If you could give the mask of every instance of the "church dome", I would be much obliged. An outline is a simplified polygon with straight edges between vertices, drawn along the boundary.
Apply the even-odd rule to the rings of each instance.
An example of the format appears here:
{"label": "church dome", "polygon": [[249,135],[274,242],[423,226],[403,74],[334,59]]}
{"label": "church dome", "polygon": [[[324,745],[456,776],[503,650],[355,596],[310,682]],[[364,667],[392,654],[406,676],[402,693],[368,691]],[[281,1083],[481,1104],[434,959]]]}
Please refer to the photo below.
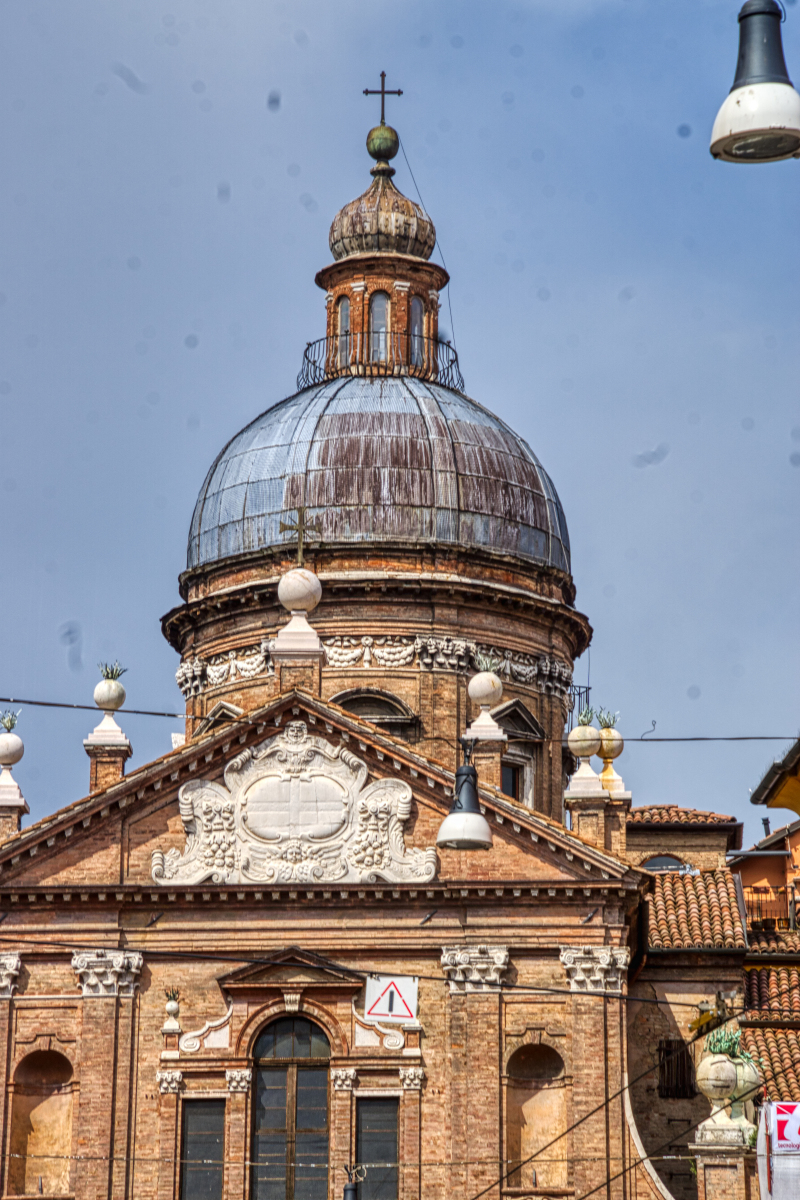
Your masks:
{"label": "church dome", "polygon": [[464,548],[499,553],[569,573],[569,541],[564,514],[553,484],[530,447],[503,422],[473,400],[434,381],[407,376],[368,379],[345,375],[307,388],[271,407],[232,439],[213,463],[195,505],[188,546],[188,568],[197,569],[232,557],[290,544],[292,535],[280,529],[281,522],[294,523],[300,505],[309,524],[317,522],[324,545],[393,543]]}
{"label": "church dome", "polygon": [[433,223],[422,207],[403,195],[393,183],[389,173],[380,173],[376,172],[376,177],[366,192],[343,207],[334,218],[329,232],[329,247],[335,260],[358,254],[387,253],[408,255],[426,260],[430,258],[436,242],[436,231]]}

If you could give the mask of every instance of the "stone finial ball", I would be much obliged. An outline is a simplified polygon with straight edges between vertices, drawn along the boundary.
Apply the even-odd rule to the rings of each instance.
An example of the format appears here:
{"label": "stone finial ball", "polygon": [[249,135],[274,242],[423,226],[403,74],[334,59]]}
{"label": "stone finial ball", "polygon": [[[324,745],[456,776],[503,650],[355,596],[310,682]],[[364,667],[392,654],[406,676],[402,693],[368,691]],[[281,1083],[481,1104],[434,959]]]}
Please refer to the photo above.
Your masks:
{"label": "stone finial ball", "polygon": [[119,680],[111,679],[102,679],[96,686],[93,693],[93,697],[97,707],[106,712],[115,712],[125,704],[126,690]]}
{"label": "stone finial ball", "polygon": [[399,136],[393,127],[382,124],[371,130],[367,136],[366,144],[369,155],[377,161],[385,161],[393,159],[397,155],[399,148]]}
{"label": "stone finial ball", "polygon": [[502,682],[496,674],[492,672],[485,671],[477,673],[470,681],[468,687],[468,693],[471,700],[483,707],[489,707],[501,700],[503,692]]}
{"label": "stone finial ball", "polygon": [[624,739],[618,730],[613,727],[607,727],[600,730],[600,747],[597,755],[605,760],[612,760],[618,758],[624,748]]}
{"label": "stone finial ball", "polygon": [[309,613],[317,606],[320,600],[322,591],[319,579],[313,572],[303,568],[295,568],[286,573],[281,579],[278,585],[278,598],[280,602],[288,611]]}
{"label": "stone finial ball", "polygon": [[16,734],[12,732],[0,733],[0,766],[4,767],[13,765],[20,761],[24,753],[24,745],[22,739]]}
{"label": "stone finial ball", "polygon": [[591,725],[577,725],[569,732],[567,740],[570,751],[578,758],[589,758],[600,750],[601,744],[601,733],[597,728]]}
{"label": "stone finial ball", "polygon": [[719,1054],[712,1054],[701,1060],[696,1071],[696,1080],[699,1090],[709,1099],[718,1103],[732,1096],[736,1088],[737,1082],[737,1073],[736,1066],[727,1055]]}

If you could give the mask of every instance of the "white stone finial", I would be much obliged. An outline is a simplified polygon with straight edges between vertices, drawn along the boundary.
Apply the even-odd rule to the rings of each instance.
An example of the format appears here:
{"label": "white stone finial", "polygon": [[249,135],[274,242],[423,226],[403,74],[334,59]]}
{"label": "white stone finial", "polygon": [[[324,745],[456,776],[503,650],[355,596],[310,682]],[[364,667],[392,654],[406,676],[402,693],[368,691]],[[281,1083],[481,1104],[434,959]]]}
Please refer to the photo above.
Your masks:
{"label": "white stone finial", "polygon": [[282,577],[278,586],[278,600],[292,614],[288,624],[281,629],[269,648],[272,659],[304,657],[322,657],[323,647],[318,636],[308,622],[306,614],[314,610],[319,603],[322,591],[320,582],[316,575],[307,569],[298,567],[291,570]]}
{"label": "white stone finial", "polygon": [[13,731],[16,724],[16,713],[5,713],[0,723],[3,731],[0,735],[0,793],[0,809],[17,809],[20,814],[29,812],[29,808],[11,771],[12,766],[20,761],[24,753],[24,744],[21,738]]}
{"label": "white stone finial", "polygon": [[503,694],[503,684],[494,672],[484,671],[476,674],[470,681],[468,687],[468,694],[471,700],[480,706],[479,716],[470,724],[465,733],[464,737],[471,740],[492,741],[507,741],[507,736],[492,716],[490,710],[491,706],[499,704]]}
{"label": "white stone finial", "polygon": [[124,670],[117,661],[111,666],[99,664],[103,677],[94,689],[93,697],[96,704],[104,713],[103,719],[84,742],[85,749],[95,746],[121,747],[131,751],[130,743],[112,715],[124,705],[126,698],[126,691],[119,679]]}
{"label": "white stone finial", "polygon": [[607,797],[607,793],[597,774],[590,765],[590,758],[601,748],[601,732],[594,726],[588,723],[576,725],[570,732],[567,739],[570,751],[579,761],[579,767],[571,777],[569,789],[565,794],[565,799],[582,799],[596,797]]}

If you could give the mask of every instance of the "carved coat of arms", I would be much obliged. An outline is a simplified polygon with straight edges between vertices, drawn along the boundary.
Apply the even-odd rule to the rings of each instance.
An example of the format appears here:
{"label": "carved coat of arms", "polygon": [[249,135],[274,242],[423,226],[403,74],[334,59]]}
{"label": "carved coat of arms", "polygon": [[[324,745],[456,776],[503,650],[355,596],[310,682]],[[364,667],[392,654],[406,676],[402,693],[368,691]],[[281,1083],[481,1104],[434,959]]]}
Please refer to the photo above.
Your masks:
{"label": "carved coat of arms", "polygon": [[334,747],[320,737],[309,736],[306,724],[298,720],[257,748],[245,750],[230,762],[224,772],[224,785],[196,779],[179,788],[179,808],[187,838],[185,850],[152,851],[152,878],[158,883],[199,884],[209,880],[215,883],[430,881],[436,873],[436,850],[405,847],[403,828],[411,810],[412,788],[402,780],[382,779],[365,788],[367,764],[341,746]]}

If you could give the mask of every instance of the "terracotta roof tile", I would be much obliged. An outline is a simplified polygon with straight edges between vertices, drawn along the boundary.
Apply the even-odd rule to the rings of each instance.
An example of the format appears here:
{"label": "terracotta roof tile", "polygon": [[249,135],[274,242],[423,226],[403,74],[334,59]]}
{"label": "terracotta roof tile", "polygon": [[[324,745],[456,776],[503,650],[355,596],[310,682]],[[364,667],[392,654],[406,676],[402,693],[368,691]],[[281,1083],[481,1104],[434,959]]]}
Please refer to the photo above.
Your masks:
{"label": "terracotta roof tile", "polygon": [[654,894],[650,898],[649,941],[654,949],[720,948],[746,949],[746,942],[736,896],[733,874],[725,868],[694,875],[671,872],[656,876]]}
{"label": "terracotta roof tile", "polygon": [[773,928],[765,929],[758,923],[754,923],[749,931],[749,946],[751,951],[760,954],[787,954],[800,952],[800,932]]}
{"label": "terracotta roof tile", "polygon": [[800,971],[797,967],[790,965],[757,967],[745,971],[744,987],[747,1016],[752,1019],[787,1018],[800,1018]]}
{"label": "terracotta roof tile", "polygon": [[743,1046],[754,1058],[762,1074],[768,1096],[771,1100],[800,1102],[800,1031],[784,1029],[765,1029],[749,1027],[743,1031]]}
{"label": "terracotta roof tile", "polygon": [[627,818],[627,824],[653,824],[657,825],[670,824],[693,825],[699,826],[706,825],[736,824],[736,817],[705,811],[686,808],[675,805],[652,805],[631,809]]}

